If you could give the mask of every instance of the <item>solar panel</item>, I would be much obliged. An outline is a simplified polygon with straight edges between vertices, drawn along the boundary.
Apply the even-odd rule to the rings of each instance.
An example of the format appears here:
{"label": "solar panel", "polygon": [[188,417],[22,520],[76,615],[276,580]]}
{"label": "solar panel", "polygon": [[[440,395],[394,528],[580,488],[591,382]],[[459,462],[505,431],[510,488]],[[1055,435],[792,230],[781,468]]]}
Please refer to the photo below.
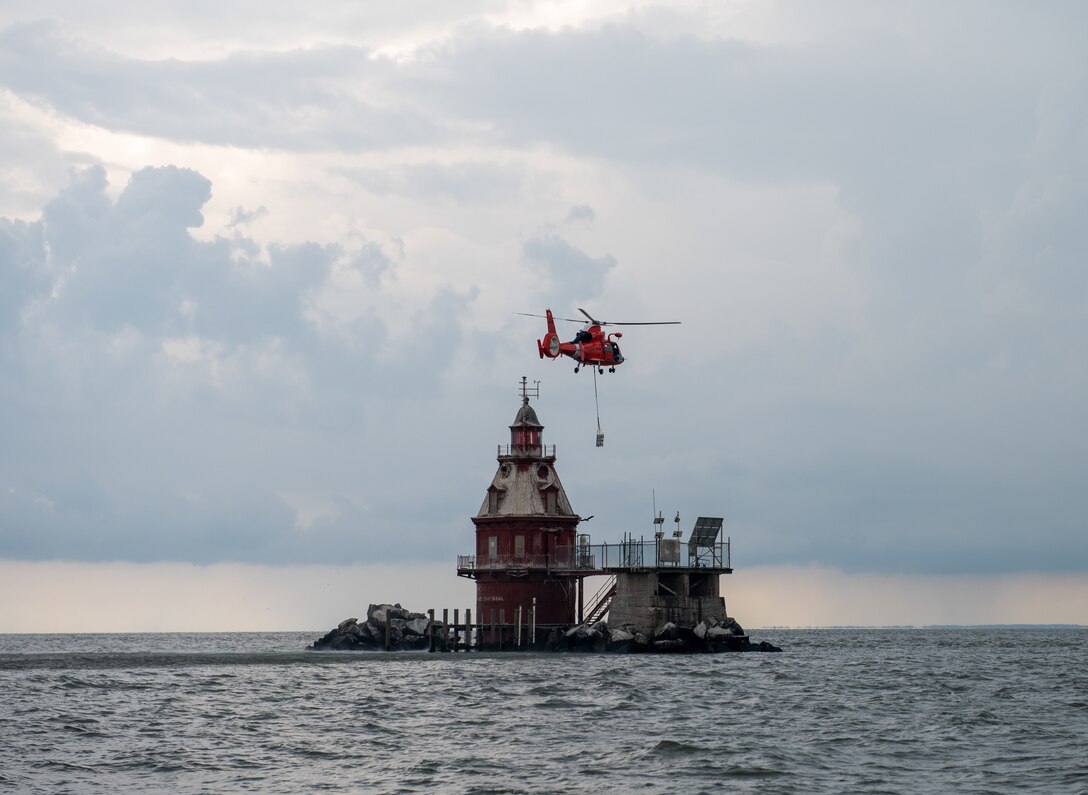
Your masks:
{"label": "solar panel", "polygon": [[689,550],[713,546],[723,524],[723,517],[698,517],[695,524],[689,540]]}

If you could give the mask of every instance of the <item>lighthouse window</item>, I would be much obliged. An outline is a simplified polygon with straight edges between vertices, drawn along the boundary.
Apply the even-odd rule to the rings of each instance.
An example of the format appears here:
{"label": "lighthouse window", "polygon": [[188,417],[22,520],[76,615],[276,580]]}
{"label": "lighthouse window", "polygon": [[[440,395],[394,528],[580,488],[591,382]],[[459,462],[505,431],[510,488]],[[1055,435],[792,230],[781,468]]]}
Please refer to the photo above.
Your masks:
{"label": "lighthouse window", "polygon": [[525,539],[524,535],[516,535],[514,538],[514,553],[516,558],[523,558],[525,555]]}
{"label": "lighthouse window", "polygon": [[498,556],[497,549],[497,536],[489,536],[488,539],[488,558],[495,558]]}
{"label": "lighthouse window", "polygon": [[488,509],[489,513],[496,513],[498,508],[498,492],[495,490],[490,490],[488,497]]}
{"label": "lighthouse window", "polygon": [[556,492],[550,490],[545,493],[545,499],[546,513],[551,514],[556,514]]}

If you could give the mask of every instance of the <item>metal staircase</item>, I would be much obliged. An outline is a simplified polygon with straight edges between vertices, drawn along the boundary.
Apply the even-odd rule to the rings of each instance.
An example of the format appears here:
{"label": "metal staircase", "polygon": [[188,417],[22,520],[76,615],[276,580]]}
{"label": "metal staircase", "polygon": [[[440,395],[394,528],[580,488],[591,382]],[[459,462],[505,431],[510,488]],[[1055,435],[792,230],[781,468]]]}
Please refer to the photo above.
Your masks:
{"label": "metal staircase", "polygon": [[601,620],[608,611],[612,600],[616,593],[616,575],[608,577],[602,586],[591,598],[584,612],[584,624],[593,624]]}

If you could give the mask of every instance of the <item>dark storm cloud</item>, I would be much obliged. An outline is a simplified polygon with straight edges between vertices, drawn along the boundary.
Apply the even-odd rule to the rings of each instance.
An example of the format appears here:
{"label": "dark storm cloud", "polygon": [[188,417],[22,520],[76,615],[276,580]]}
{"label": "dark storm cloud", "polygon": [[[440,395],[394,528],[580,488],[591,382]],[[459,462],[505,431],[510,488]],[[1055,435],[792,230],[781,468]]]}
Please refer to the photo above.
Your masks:
{"label": "dark storm cloud", "polygon": [[[746,290],[731,242],[708,218],[704,246],[723,255],[689,278],[690,305],[666,309],[710,315],[710,335],[673,337],[658,370],[639,370],[641,334],[625,336],[626,371],[599,384],[607,448],[594,451],[591,381],[564,382],[540,413],[553,442],[583,419],[587,453],[563,457],[563,476],[578,511],[608,518],[607,537],[645,525],[636,490],[729,519],[741,565],[817,561],[849,569],[951,571],[1088,567],[1088,449],[1082,439],[1087,417],[1088,215],[1088,5],[926,2],[899,7],[822,4],[804,42],[759,44],[704,36],[648,36],[629,19],[605,28],[517,31],[470,25],[407,63],[370,58],[365,47],[329,47],[247,54],[203,62],[135,60],[84,45],[53,24],[15,25],[0,34],[0,83],[19,97],[86,123],[175,140],[331,152],[387,147],[503,146],[546,172],[549,152],[583,158],[658,201],[654,174],[698,175],[789,195],[798,185],[827,187],[835,213],[855,227],[839,250],[799,256],[754,311],[769,320],[739,343],[722,335],[724,296]],[[393,330],[371,311],[316,324],[314,300],[337,267],[356,273],[376,305],[397,261],[375,243],[260,247],[244,237],[200,243],[191,237],[212,187],[185,168],[139,171],[116,203],[107,196],[104,171],[91,168],[57,196],[34,223],[0,220],[0,343],[4,449],[0,456],[0,555],[26,557],[326,560],[449,554],[488,479],[493,462],[464,444],[501,435],[512,416],[487,416],[482,395],[448,405],[440,388],[456,357],[529,343],[485,333],[466,339],[460,323],[476,293],[439,287]],[[511,202],[528,191],[533,171],[475,160],[339,171],[374,193],[468,206]],[[556,308],[598,296],[622,262],[595,245],[540,231],[522,243],[532,295]],[[795,319],[776,305],[818,260],[842,279],[803,298],[849,308]],[[633,244],[677,234],[645,217],[632,219]],[[290,490],[317,499],[303,527],[281,497]],[[584,231],[595,212],[575,206],[563,232]],[[511,236],[543,228],[541,218],[523,216]],[[844,285],[859,297],[852,303],[833,293]],[[38,146],[5,130],[0,140]]]}
{"label": "dark storm cloud", "polygon": [[105,195],[106,175],[100,166],[85,171],[61,196],[46,206],[43,215],[52,266],[64,274],[56,307],[58,319],[67,325],[82,317],[101,330],[115,330],[127,324],[144,331],[161,331],[177,310],[178,280],[184,278],[186,264],[201,247],[190,238],[187,229],[203,225],[200,209],[210,196],[210,182],[194,172],[173,167],[136,172],[115,204]]}
{"label": "dark storm cloud", "polygon": [[[187,231],[203,224],[201,209],[211,195],[211,183],[194,171],[171,166],[136,171],[114,204],[105,194],[105,172],[100,166],[86,170],[42,212],[51,268],[58,272],[57,295],[47,308],[57,325],[74,329],[84,322],[105,333],[131,327],[148,334],[194,334],[232,343],[286,335],[295,340],[305,339],[307,327],[302,318],[303,302],[310,291],[326,280],[331,264],[345,254],[339,247],[312,244],[270,247],[268,265],[254,257],[235,256],[247,246],[220,238],[210,242],[197,242]],[[352,254],[354,267],[368,274],[379,274],[392,266],[378,246],[368,242]]]}
{"label": "dark storm cloud", "polygon": [[[99,560],[258,560],[272,562],[362,560],[374,550],[392,551],[363,528],[362,515],[408,495],[375,479],[360,489],[358,479],[371,472],[358,456],[370,458],[377,474],[388,470],[382,449],[400,422],[435,388],[461,342],[460,321],[474,296],[440,289],[424,315],[410,319],[419,333],[401,349],[392,348],[382,320],[365,314],[335,333],[320,331],[306,318],[316,294],[337,267],[359,272],[374,301],[380,300],[381,278],[395,266],[376,243],[364,243],[356,250],[312,244],[273,247],[263,262],[234,240],[195,241],[187,232],[198,225],[212,186],[203,176],[186,168],[166,167],[137,171],[114,202],[107,196],[105,174],[99,167],[78,174],[35,223],[0,221],[0,256],[4,341],[0,349],[0,430],[5,440],[0,459],[0,557]],[[310,520],[300,520],[290,502],[297,494],[318,504]],[[406,518],[402,532],[415,535],[428,520]],[[416,506],[430,506],[431,497],[415,495]]]}
{"label": "dark storm cloud", "polygon": [[[754,563],[821,561],[844,567],[945,571],[1079,568],[1088,561],[1083,519],[1088,513],[1086,448],[1076,430],[1085,425],[1088,291],[1084,216],[1088,209],[1088,128],[1084,5],[1056,4],[1021,13],[1015,5],[988,6],[975,18],[962,6],[904,31],[856,29],[819,44],[761,46],[725,41],[655,41],[622,26],[595,32],[520,33],[465,42],[443,52],[464,82],[448,93],[462,113],[496,120],[507,144],[546,142],[592,157],[680,165],[752,180],[825,180],[836,186],[838,202],[860,220],[860,236],[842,255],[865,299],[858,333],[829,327],[777,328],[739,354],[697,340],[674,351],[701,374],[696,394],[646,395],[629,384],[611,422],[640,440],[618,454],[625,459],[645,447],[723,458],[718,480]],[[597,504],[584,512],[615,516],[628,512],[624,489],[602,487],[603,474],[588,473]],[[702,436],[680,422],[645,423],[640,408],[652,403],[684,419],[710,414]],[[691,503],[720,501],[706,484],[716,475],[693,467],[684,480]]]}

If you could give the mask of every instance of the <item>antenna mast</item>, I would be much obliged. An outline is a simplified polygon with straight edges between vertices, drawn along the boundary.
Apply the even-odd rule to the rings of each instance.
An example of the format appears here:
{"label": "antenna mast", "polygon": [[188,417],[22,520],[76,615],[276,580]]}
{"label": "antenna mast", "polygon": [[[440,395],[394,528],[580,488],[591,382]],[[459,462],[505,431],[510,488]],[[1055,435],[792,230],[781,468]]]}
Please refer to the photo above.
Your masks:
{"label": "antenna mast", "polygon": [[527,377],[523,376],[520,381],[520,391],[524,405],[529,404],[529,396],[539,399],[539,380],[534,380],[531,388],[528,386]]}
{"label": "antenna mast", "polygon": [[653,521],[655,532],[655,538],[660,539],[664,537],[663,526],[664,520],[662,515],[656,510],[656,497],[655,490],[652,490],[654,516]]}

